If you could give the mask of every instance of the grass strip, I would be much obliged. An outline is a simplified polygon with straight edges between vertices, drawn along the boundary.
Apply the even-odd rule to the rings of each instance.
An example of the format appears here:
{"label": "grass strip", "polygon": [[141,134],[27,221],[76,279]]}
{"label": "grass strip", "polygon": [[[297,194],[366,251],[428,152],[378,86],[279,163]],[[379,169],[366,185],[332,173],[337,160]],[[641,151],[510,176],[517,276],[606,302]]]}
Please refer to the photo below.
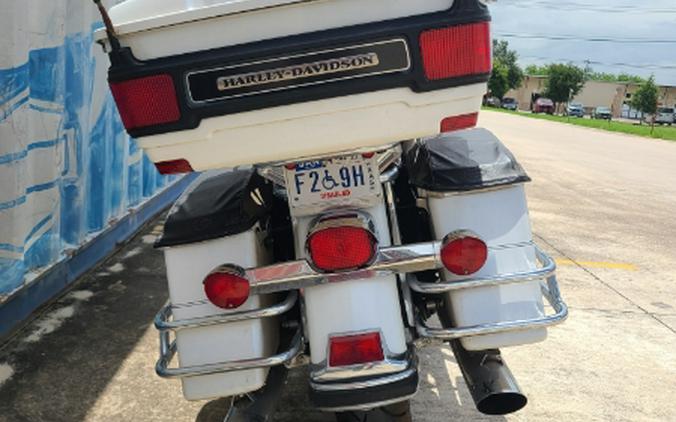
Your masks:
{"label": "grass strip", "polygon": [[641,125],[631,123],[616,121],[596,120],[592,119],[550,115],[544,114],[535,114],[527,112],[521,112],[489,107],[482,107],[483,110],[498,112],[536,119],[545,120],[603,130],[622,133],[650,138],[661,139],[672,141],[676,141],[676,126],[662,126],[656,125],[652,134],[650,126],[645,124]]}

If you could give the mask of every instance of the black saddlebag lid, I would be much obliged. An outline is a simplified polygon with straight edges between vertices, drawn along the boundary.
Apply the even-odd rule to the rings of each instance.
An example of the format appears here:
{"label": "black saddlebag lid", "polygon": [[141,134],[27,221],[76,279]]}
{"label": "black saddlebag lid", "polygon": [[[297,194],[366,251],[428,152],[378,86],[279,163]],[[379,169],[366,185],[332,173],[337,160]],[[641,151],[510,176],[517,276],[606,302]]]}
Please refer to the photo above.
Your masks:
{"label": "black saddlebag lid", "polygon": [[423,190],[440,192],[466,191],[531,181],[529,177],[509,150],[489,131],[482,128],[440,135],[433,138],[428,138],[416,144],[406,155],[406,160],[412,185]]}
{"label": "black saddlebag lid", "polygon": [[272,202],[272,187],[253,170],[224,171],[207,172],[201,175],[181,196],[173,206],[168,215],[161,238],[156,242],[155,247],[174,246],[209,240],[245,232],[250,229],[267,214]]}

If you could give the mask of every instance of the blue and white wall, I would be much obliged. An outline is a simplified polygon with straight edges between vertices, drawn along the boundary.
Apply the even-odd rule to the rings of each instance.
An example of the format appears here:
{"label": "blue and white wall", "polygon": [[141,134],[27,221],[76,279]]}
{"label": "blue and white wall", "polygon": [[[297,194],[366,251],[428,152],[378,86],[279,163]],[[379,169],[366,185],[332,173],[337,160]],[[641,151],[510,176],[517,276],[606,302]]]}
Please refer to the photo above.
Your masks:
{"label": "blue and white wall", "polygon": [[92,43],[92,31],[100,26],[100,18],[91,0],[2,0],[0,7],[0,307],[32,283],[37,283],[47,270],[71,256],[134,209],[139,207],[169,184],[171,179],[159,176],[155,169],[124,131],[106,82],[108,60],[98,45]]}

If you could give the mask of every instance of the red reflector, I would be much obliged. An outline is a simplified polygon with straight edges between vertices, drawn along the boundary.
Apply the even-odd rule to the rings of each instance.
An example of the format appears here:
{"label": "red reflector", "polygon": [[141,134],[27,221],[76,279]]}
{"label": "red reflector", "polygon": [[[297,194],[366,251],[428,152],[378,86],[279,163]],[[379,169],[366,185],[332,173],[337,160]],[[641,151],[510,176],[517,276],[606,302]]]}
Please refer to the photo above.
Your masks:
{"label": "red reflector", "polygon": [[370,333],[330,338],[329,362],[329,366],[334,367],[382,361],[384,360],[384,355],[382,347],[380,334],[376,332]]}
{"label": "red reflector", "polygon": [[124,81],[110,83],[110,87],[124,125],[128,130],[143,127],[164,124],[180,120],[180,111],[178,105],[176,91],[171,76],[166,74],[157,75]]}
{"label": "red reflector", "polygon": [[233,309],[238,307],[245,303],[249,296],[250,288],[249,282],[244,276],[244,271],[229,266],[225,266],[215,270],[207,276],[203,282],[204,291],[209,301],[216,306],[225,309]]}
{"label": "red reflector", "polygon": [[475,237],[467,236],[462,237],[457,237],[447,242],[442,246],[441,253],[441,259],[444,267],[454,274],[459,275],[467,275],[475,273],[481,269],[487,260],[487,246],[483,241]]}
{"label": "red reflector", "polygon": [[491,72],[491,46],[490,27],[488,22],[482,22],[473,24],[456,26],[442,29],[437,29],[423,32],[420,36],[420,44],[425,74],[428,80],[436,80],[478,74],[486,74]]}
{"label": "red reflector", "polygon": [[472,113],[468,114],[448,117],[443,119],[441,123],[441,129],[440,129],[442,133],[450,132],[459,130],[471,128],[476,126],[478,121],[478,113]]}
{"label": "red reflector", "polygon": [[184,159],[178,159],[180,160],[175,160],[159,162],[155,163],[156,168],[160,174],[169,174],[188,173],[193,171],[193,169],[188,161]]}
{"label": "red reflector", "polygon": [[376,242],[372,235],[369,231],[362,228],[345,226],[328,228],[313,233],[308,240],[308,249],[313,264],[319,269],[325,271],[340,271],[361,268],[370,263],[376,252]]}

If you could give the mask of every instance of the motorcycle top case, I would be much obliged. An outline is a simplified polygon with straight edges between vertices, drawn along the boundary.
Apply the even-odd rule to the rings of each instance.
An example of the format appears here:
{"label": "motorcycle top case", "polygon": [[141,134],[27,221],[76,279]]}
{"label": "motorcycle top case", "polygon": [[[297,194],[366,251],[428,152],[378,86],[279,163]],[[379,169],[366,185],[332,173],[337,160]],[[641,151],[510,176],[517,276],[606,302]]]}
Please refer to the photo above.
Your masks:
{"label": "motorcycle top case", "polygon": [[109,82],[124,125],[155,163],[185,159],[194,171],[250,164],[277,162],[367,148],[372,149],[402,140],[439,134],[444,118],[477,113],[491,68],[491,46],[488,9],[480,0],[239,0],[128,0],[109,9],[117,38],[109,39],[104,28],[95,35],[108,51],[111,62]]}

